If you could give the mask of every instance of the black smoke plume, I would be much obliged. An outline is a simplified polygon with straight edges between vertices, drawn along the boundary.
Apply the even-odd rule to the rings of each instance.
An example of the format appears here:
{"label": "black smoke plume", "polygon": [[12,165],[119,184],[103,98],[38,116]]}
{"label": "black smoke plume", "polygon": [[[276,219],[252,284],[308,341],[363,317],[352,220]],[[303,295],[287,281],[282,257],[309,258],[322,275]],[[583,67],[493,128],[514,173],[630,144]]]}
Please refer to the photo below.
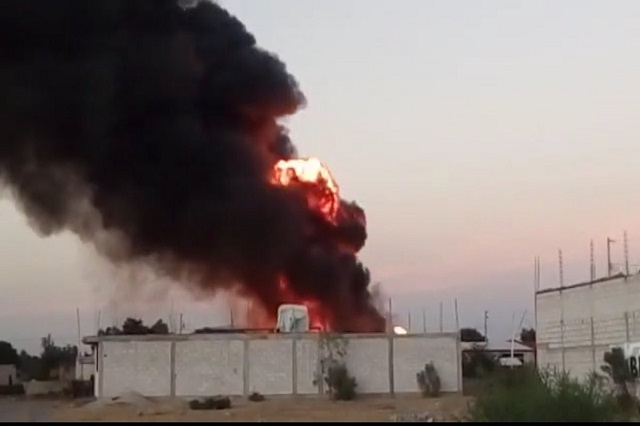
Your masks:
{"label": "black smoke plume", "polygon": [[195,7],[183,8],[174,0],[5,0],[0,3],[0,177],[35,228],[45,236],[70,229],[114,262],[144,262],[160,273],[213,291],[233,286],[274,314],[282,299],[277,289],[281,277],[286,277],[296,298],[320,302],[334,328],[343,331],[382,331],[385,323],[371,301],[368,272],[358,261],[355,254],[365,243],[364,213],[355,205],[344,202],[338,225],[328,225],[307,208],[304,187],[276,187],[268,180],[275,162],[297,154],[278,118],[292,114],[305,103],[297,83],[280,60],[258,47],[241,22],[215,3],[200,1]]}

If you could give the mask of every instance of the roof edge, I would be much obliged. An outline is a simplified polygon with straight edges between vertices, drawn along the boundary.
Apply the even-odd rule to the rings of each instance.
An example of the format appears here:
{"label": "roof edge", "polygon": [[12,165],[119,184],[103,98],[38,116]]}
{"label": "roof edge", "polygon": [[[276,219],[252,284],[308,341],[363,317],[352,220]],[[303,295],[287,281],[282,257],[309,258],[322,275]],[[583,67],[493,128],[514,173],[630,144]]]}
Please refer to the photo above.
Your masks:
{"label": "roof edge", "polygon": [[593,280],[591,281],[578,283],[566,286],[557,287],[538,290],[534,293],[537,295],[556,292],[588,286],[595,284],[601,284],[620,279],[625,279],[634,276],[632,275],[627,275],[623,273],[618,273],[618,274]]}

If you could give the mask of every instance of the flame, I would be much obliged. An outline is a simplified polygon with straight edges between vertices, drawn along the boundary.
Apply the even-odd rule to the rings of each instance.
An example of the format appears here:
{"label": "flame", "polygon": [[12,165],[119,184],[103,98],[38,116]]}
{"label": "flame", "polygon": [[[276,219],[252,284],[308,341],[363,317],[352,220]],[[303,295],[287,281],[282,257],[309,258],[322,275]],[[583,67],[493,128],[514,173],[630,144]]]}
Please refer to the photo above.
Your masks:
{"label": "flame", "polygon": [[395,334],[401,335],[405,335],[408,334],[408,331],[404,328],[400,326],[394,326],[393,330]]}
{"label": "flame", "polygon": [[[320,212],[325,219],[332,223],[336,223],[340,205],[339,188],[328,168],[317,158],[298,158],[287,160],[280,160],[274,165],[271,183],[285,187],[297,184],[305,185],[308,189],[305,193],[309,207],[314,211]],[[279,284],[280,299],[284,302],[306,305],[309,313],[309,325],[312,330],[324,330],[330,328],[329,318],[318,301],[305,299],[293,293],[290,288],[285,277],[281,277]]]}
{"label": "flame", "polygon": [[300,183],[312,184],[315,191],[307,193],[307,199],[311,207],[320,211],[326,219],[332,222],[336,220],[340,203],[339,192],[339,188],[327,167],[315,158],[283,160],[278,161],[274,167],[272,179],[272,183],[281,185],[285,187],[297,182]]}

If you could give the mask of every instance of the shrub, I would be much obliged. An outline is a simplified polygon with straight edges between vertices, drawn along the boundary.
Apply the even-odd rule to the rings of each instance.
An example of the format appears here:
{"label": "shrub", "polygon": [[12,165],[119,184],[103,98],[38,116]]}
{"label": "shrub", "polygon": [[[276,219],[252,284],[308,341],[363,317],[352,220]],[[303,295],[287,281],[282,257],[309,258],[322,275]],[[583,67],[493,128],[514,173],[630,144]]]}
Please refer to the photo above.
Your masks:
{"label": "shrub", "polygon": [[435,397],[440,395],[441,386],[441,382],[436,370],[431,362],[426,364],[423,370],[417,373],[417,382],[423,396],[428,397]]}
{"label": "shrub", "polygon": [[342,363],[335,363],[328,367],[327,374],[325,381],[328,386],[333,399],[338,400],[351,400],[355,398],[357,384],[355,378],[349,375],[347,367]]}
{"label": "shrub", "polygon": [[193,400],[189,402],[189,407],[193,410],[210,410],[217,409],[215,410],[226,409],[231,408],[231,402],[229,397],[217,396],[212,397],[208,397],[206,398]]}
{"label": "shrub", "polygon": [[631,413],[638,411],[638,402],[635,395],[637,384],[637,380],[632,373],[629,363],[625,358],[622,348],[613,348],[611,351],[604,354],[604,360],[605,364],[600,368],[606,373],[615,385],[616,393],[619,403],[623,409]]}
{"label": "shrub", "polygon": [[463,352],[462,371],[463,378],[475,378],[485,376],[485,373],[491,373],[498,369],[498,361],[485,352],[479,349],[474,348]]}
{"label": "shrub", "polygon": [[12,385],[0,385],[0,395],[7,396],[24,395],[25,392],[22,384],[14,384]]}
{"label": "shrub", "polygon": [[481,395],[469,410],[470,421],[481,422],[598,422],[621,420],[620,408],[613,394],[605,390],[600,380],[593,374],[585,383],[572,379],[565,373],[544,371],[539,373],[532,368],[522,367],[506,371],[499,384],[493,388],[492,392]]}
{"label": "shrub", "polygon": [[261,394],[258,392],[253,392],[249,395],[248,399],[253,402],[260,402],[265,400],[265,397]]}

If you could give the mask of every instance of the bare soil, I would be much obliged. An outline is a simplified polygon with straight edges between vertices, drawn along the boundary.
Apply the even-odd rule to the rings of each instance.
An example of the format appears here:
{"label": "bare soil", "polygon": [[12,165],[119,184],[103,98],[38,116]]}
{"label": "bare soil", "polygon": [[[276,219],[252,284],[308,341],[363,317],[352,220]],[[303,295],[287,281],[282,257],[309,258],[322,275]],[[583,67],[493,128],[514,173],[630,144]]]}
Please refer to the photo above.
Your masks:
{"label": "bare soil", "polygon": [[68,422],[75,421],[207,421],[212,422],[253,421],[328,422],[346,421],[359,422],[363,421],[382,422],[394,421],[394,415],[419,414],[427,413],[436,421],[459,421],[463,418],[471,398],[456,394],[452,394],[434,398],[423,398],[418,395],[389,397],[363,397],[354,401],[334,401],[312,398],[269,398],[260,402],[252,402],[242,399],[232,400],[232,408],[224,410],[189,410],[187,401],[183,400],[153,399],[147,404],[127,404],[107,405],[91,403],[80,406],[77,402],[56,407],[51,420]]}

